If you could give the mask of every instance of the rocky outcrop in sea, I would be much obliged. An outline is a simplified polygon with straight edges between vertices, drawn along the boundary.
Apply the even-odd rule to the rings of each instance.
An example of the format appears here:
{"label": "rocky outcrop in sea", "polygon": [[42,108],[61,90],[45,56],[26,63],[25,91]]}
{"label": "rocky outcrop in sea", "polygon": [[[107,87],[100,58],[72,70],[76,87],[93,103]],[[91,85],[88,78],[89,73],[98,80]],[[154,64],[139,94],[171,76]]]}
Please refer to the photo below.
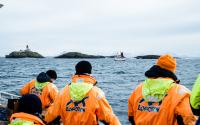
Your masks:
{"label": "rocky outcrop in sea", "polygon": [[69,53],[65,53],[60,55],[54,58],[89,58],[94,59],[101,58],[105,58],[105,56],[95,55],[89,55],[78,52],[67,52]]}

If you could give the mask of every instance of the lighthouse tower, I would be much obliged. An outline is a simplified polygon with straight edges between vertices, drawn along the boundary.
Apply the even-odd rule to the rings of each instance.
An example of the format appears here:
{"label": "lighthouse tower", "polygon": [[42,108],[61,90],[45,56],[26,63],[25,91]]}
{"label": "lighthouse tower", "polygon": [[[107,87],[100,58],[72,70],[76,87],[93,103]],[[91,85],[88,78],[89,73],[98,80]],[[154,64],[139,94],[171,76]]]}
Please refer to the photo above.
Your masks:
{"label": "lighthouse tower", "polygon": [[26,45],[26,50],[24,51],[30,51],[29,47],[30,46]]}

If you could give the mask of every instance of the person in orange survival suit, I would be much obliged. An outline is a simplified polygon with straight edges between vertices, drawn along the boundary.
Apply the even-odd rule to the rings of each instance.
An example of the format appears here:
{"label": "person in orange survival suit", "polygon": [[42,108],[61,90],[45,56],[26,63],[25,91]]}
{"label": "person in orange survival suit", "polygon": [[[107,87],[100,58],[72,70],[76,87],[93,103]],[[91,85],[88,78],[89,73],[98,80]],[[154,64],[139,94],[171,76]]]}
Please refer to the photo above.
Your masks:
{"label": "person in orange survival suit", "polygon": [[43,110],[44,110],[50,106],[53,102],[54,101],[56,96],[58,95],[58,91],[57,87],[53,84],[53,81],[56,80],[57,76],[56,72],[53,70],[48,70],[46,73],[42,72],[37,76],[36,80],[33,80],[24,85],[24,87],[20,90],[20,94],[22,95],[29,94],[34,94],[38,96],[41,100],[42,102],[42,106]]}
{"label": "person in orange survival suit", "polygon": [[171,55],[167,54],[160,57],[157,61],[157,63],[146,72],[145,75],[148,78],[136,88],[130,96],[128,100],[128,113],[129,121],[134,125],[175,125],[179,124],[184,125],[182,124],[189,125],[194,125],[196,119],[191,110],[189,102],[190,93],[188,89],[177,83],[181,82],[177,78],[175,74],[176,66],[176,60]]}
{"label": "person in orange survival suit", "polygon": [[27,95],[23,95],[19,100],[19,102],[18,113],[16,113],[12,114],[11,119],[10,117],[10,122],[12,122],[8,125],[45,125],[43,121],[41,120],[42,104],[40,98],[33,94],[25,94]]}
{"label": "person in orange survival suit", "polygon": [[[120,125],[120,123],[118,119],[113,112],[111,107],[106,99],[104,94],[101,89],[96,86],[94,86],[94,82],[90,82],[89,78],[87,77],[82,77],[83,75],[87,75],[91,74],[92,67],[90,63],[87,61],[81,61],[76,65],[76,80],[72,79],[72,83],[71,83],[65,87],[64,88],[59,94],[55,101],[48,110],[45,116],[45,121],[48,123],[55,119],[58,115],[60,115],[63,123],[65,125],[97,125],[99,120],[100,121],[106,124],[113,125]],[[79,74],[81,74],[81,78],[77,78]]]}

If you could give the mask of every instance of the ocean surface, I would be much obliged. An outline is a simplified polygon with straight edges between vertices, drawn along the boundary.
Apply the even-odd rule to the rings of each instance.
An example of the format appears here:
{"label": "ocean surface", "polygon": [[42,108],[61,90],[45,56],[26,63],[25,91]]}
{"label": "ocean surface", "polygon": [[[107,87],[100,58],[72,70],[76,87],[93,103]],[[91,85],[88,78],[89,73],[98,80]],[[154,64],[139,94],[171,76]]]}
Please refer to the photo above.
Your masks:
{"label": "ocean surface", "polygon": [[[112,59],[85,59],[91,62],[93,69],[92,75],[96,78],[98,82],[98,86],[104,91],[107,99],[110,103],[115,113],[118,117],[123,125],[128,125],[129,123],[127,119],[127,100],[129,96],[136,86],[141,82],[145,80],[144,74],[146,70],[147,70],[153,65],[154,65],[156,60],[151,60],[135,59],[131,58],[124,61],[115,61]],[[35,78],[40,72],[45,71],[49,69],[53,69],[57,71],[58,75],[58,78],[55,83],[59,89],[63,88],[66,84],[70,83],[70,78],[75,72],[74,68],[76,63],[83,59],[56,59],[52,58],[36,59],[10,59],[0,58],[0,91],[4,91],[12,93],[17,94],[19,93],[19,89],[27,82]],[[191,89],[194,82],[197,76],[200,72],[200,59],[177,59],[177,75],[180,80],[182,84]]]}

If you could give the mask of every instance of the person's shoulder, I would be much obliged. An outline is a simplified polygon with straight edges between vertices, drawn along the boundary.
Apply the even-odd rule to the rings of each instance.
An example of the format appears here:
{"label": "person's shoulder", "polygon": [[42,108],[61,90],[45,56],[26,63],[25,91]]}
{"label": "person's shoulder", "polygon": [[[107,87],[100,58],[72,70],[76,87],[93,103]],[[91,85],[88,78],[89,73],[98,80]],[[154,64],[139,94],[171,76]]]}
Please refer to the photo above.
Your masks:
{"label": "person's shoulder", "polygon": [[49,82],[48,86],[54,89],[57,89],[57,86],[54,84],[50,82]]}
{"label": "person's shoulder", "polygon": [[33,79],[25,84],[29,85],[35,85],[36,80],[34,79]]}
{"label": "person's shoulder", "polygon": [[69,91],[69,85],[67,84],[66,86],[62,88],[59,92],[59,95],[63,95],[65,93]]}
{"label": "person's shoulder", "polygon": [[91,93],[93,93],[97,99],[105,98],[105,92],[104,94],[103,90],[96,86],[95,85],[92,89]]}
{"label": "person's shoulder", "polygon": [[[143,83],[141,83],[135,87],[131,93],[129,97],[129,99],[135,98],[135,96],[139,96],[142,92],[142,89]],[[139,93],[140,93],[140,94],[139,95]]]}
{"label": "person's shoulder", "polygon": [[29,82],[36,82],[36,79],[33,79]]}
{"label": "person's shoulder", "polygon": [[189,94],[191,94],[191,91],[183,85],[177,84],[174,85],[176,93],[180,95]]}
{"label": "person's shoulder", "polygon": [[134,92],[138,91],[142,90],[143,83],[141,83],[134,88],[132,93],[136,93]]}
{"label": "person's shoulder", "polygon": [[142,88],[143,84],[143,82],[139,84],[138,84],[134,90],[137,90]]}

